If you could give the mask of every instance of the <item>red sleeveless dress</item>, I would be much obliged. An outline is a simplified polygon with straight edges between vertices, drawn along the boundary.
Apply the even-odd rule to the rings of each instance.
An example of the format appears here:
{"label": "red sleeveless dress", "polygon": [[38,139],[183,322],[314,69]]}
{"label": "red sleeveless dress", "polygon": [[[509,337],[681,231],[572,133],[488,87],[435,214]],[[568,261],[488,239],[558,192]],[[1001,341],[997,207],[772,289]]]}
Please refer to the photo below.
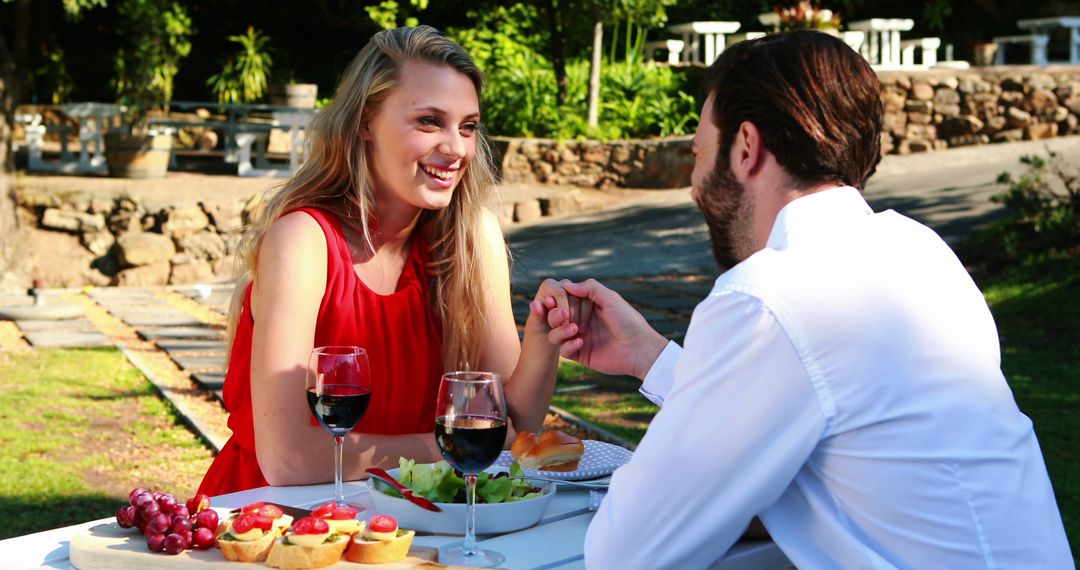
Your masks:
{"label": "red sleeveless dress", "polygon": [[[356,275],[345,237],[335,216],[328,212],[313,208],[300,208],[318,222],[326,237],[328,248],[327,284],[317,318],[314,345],[359,345],[368,351],[373,382],[369,407],[354,431],[381,434],[425,433],[433,430],[435,402],[441,371],[441,333],[438,318],[431,309],[425,247],[420,238],[415,239],[394,293],[384,296],[371,291]],[[228,425],[233,433],[206,473],[198,492],[214,496],[267,485],[256,457],[250,382],[251,348],[254,322],[251,316],[251,288],[249,284],[233,345],[223,389],[224,404],[230,415]]]}

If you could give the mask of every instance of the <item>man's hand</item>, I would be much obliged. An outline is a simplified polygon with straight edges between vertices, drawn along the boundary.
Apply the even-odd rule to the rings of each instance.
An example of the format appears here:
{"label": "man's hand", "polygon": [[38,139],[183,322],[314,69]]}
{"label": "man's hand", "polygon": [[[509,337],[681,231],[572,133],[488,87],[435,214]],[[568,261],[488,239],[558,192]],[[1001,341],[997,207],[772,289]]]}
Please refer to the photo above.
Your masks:
{"label": "man's hand", "polygon": [[[568,305],[573,305],[572,299],[577,299],[576,314],[573,310],[565,320],[554,310],[548,312],[548,323],[552,328],[548,340],[561,343],[560,353],[598,371],[608,374],[628,374],[643,379],[669,341],[653,329],[642,316],[617,293],[592,278],[580,283],[561,281],[561,288],[569,294]],[[576,337],[568,332],[569,327],[576,327]]]}

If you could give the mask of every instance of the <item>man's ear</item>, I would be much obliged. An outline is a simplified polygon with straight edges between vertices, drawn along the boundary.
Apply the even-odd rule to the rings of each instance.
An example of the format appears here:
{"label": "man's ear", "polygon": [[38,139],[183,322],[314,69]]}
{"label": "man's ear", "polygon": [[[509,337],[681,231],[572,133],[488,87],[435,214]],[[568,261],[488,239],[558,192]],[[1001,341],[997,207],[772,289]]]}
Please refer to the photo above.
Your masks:
{"label": "man's ear", "polygon": [[760,130],[754,124],[748,121],[744,121],[740,125],[733,142],[730,159],[732,171],[740,181],[758,173],[763,163],[765,149],[762,143]]}

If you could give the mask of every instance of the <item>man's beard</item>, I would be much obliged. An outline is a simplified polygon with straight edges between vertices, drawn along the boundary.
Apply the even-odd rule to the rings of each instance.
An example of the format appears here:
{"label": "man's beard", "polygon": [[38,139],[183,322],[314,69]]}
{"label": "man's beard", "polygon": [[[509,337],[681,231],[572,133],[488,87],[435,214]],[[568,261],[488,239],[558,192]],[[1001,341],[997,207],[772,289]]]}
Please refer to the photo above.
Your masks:
{"label": "man's beard", "polygon": [[722,271],[732,267],[756,252],[756,246],[754,238],[751,201],[748,197],[744,187],[734,176],[727,161],[718,160],[713,169],[704,179],[698,193],[698,207],[703,214],[710,232],[714,257]]}

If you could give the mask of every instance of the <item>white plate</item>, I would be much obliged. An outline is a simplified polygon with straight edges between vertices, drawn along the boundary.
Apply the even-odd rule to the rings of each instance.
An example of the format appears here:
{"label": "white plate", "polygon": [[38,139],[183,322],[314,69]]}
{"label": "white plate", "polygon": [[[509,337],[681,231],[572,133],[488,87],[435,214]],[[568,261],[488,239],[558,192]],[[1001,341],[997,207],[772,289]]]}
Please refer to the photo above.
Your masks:
{"label": "white plate", "polygon": [[[604,442],[593,440],[583,440],[584,452],[577,470],[565,472],[528,469],[523,469],[526,475],[536,475],[554,479],[569,480],[585,480],[608,476],[616,469],[629,461],[633,453],[622,447]],[[503,451],[495,463],[495,467],[508,468],[515,460],[510,451]]]}
{"label": "white plate", "polygon": [[[382,492],[387,484],[370,477],[366,482],[376,510],[379,514],[389,514],[397,520],[401,528],[436,533],[464,535],[466,505],[455,503],[435,503],[444,510],[440,512],[428,511],[402,498],[393,497]],[[545,490],[539,497],[515,502],[476,505],[477,534],[494,534],[511,532],[535,525],[542,516],[555,493],[555,485],[535,480],[534,485]],[[387,470],[392,476],[397,477],[400,469]]]}

